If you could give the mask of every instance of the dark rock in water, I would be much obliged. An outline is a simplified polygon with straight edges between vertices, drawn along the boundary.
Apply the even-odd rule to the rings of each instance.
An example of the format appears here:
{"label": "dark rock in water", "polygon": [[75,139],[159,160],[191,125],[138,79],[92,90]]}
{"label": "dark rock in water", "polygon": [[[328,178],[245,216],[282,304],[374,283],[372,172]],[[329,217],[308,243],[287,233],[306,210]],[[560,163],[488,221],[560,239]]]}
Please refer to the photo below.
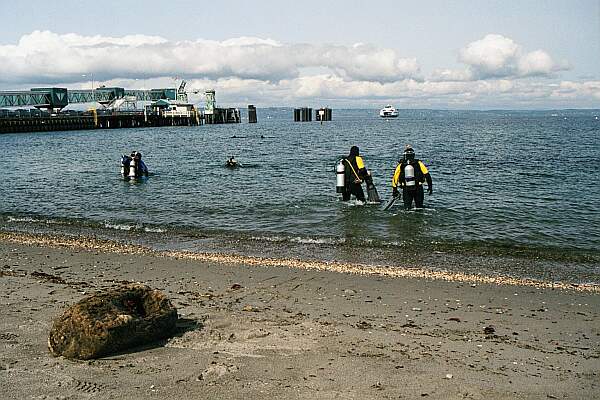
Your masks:
{"label": "dark rock in water", "polygon": [[175,331],[177,319],[177,310],[163,293],[141,284],[131,284],[92,295],[71,306],[59,317],[55,320],[48,339],[48,345],[51,353],[55,356],[62,356],[73,359],[92,359],[123,351],[169,337]]}

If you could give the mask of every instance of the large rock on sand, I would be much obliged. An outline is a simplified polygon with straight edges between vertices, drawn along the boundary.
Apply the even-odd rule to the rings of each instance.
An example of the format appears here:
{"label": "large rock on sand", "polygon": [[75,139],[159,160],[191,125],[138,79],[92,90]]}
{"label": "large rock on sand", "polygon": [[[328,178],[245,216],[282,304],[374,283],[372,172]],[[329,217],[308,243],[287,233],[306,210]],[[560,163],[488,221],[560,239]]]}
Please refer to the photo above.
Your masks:
{"label": "large rock on sand", "polygon": [[55,320],[48,339],[48,345],[51,353],[56,356],[62,356],[73,359],[92,359],[124,351],[168,337],[174,332],[177,320],[177,310],[163,293],[141,284],[131,284],[92,295],[71,306],[59,317]]}

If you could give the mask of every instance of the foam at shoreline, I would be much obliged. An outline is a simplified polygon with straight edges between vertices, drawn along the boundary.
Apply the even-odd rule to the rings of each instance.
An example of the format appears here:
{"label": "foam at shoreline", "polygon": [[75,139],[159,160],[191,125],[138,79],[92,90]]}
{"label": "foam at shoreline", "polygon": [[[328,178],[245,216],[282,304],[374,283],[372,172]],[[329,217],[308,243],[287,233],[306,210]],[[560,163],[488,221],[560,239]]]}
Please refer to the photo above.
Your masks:
{"label": "foam at shoreline", "polygon": [[506,285],[523,286],[550,289],[571,290],[595,293],[600,293],[600,286],[592,284],[574,284],[562,282],[555,282],[506,276],[490,276],[443,271],[435,271],[418,268],[404,268],[395,266],[375,265],[356,263],[330,262],[289,258],[273,258],[200,252],[180,251],[157,251],[145,246],[129,244],[114,241],[81,236],[76,238],[65,236],[0,232],[0,241],[37,246],[58,247],[126,254],[139,254],[223,264],[232,264],[267,267],[283,267],[308,270],[328,271],[349,274],[379,276],[394,278],[405,278],[435,280],[480,284]]}

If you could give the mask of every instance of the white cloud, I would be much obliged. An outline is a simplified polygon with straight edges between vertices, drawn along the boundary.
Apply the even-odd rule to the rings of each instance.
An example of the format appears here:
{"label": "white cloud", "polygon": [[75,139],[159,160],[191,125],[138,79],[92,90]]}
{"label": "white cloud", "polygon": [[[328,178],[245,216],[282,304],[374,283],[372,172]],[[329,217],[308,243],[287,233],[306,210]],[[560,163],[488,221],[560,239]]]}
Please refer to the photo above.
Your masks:
{"label": "white cloud", "polygon": [[430,78],[433,81],[439,82],[440,81],[469,81],[473,79],[472,73],[468,70],[461,70],[441,69],[437,69],[433,71],[433,72]]}
{"label": "white cloud", "polygon": [[319,64],[327,67],[337,72],[340,76],[354,80],[362,80],[382,82],[391,82],[417,76],[419,72],[419,66],[415,58],[400,58],[393,49],[384,49],[366,45],[355,46],[351,48],[340,46],[322,46],[312,47],[306,50],[313,51],[312,57],[315,64]]}
{"label": "white cloud", "polygon": [[556,67],[554,62],[548,54],[540,50],[537,50],[524,55],[518,61],[517,68],[519,75],[524,76],[544,75],[548,75],[552,73]]}
{"label": "white cloud", "polygon": [[549,76],[553,73],[563,70],[568,69],[567,65],[556,63],[544,50],[537,50],[530,52],[525,52],[523,48],[511,39],[497,34],[488,34],[483,39],[472,42],[460,51],[459,60],[467,65],[474,79],[483,79],[509,77]]}
{"label": "white cloud", "polygon": [[600,101],[600,81],[575,82],[569,81],[562,81],[552,92],[552,97],[556,99],[573,98],[578,98],[582,96],[588,96]]}
{"label": "white cloud", "polygon": [[[405,79],[400,81],[383,83],[370,81],[350,81],[334,74],[321,74],[277,81],[267,81],[252,79],[231,78],[209,79],[190,79],[188,85],[191,100],[197,103],[204,103],[203,93],[207,88],[216,89],[218,105],[235,105],[254,104],[260,107],[271,106],[309,105],[364,106],[381,106],[388,103],[404,108],[569,108],[574,107],[597,108],[600,100],[600,81],[575,82],[567,81],[552,83],[523,80],[500,79],[471,81],[446,81],[440,82]],[[173,78],[157,78],[143,81],[117,79],[104,82],[107,86],[115,86],[133,88],[174,87]],[[195,88],[197,93],[191,94]]]}
{"label": "white cloud", "polygon": [[288,44],[267,38],[243,37],[221,41],[205,40],[171,41],[157,36],[135,35],[120,37],[86,36],[37,31],[23,37],[15,45],[0,45],[0,85],[5,89],[46,85],[89,88],[92,73],[96,84],[130,88],[175,87],[175,76],[187,79],[192,99],[201,103],[203,90],[215,88],[219,104],[253,103],[260,106],[285,105],[313,102],[351,106],[392,103],[400,107],[419,108],[435,107],[442,108],[531,107],[597,107],[600,99],[600,82],[589,78],[587,82],[558,81],[557,73],[567,67],[565,63],[557,63],[544,50],[526,51],[511,38],[491,34],[464,47],[460,53],[460,59],[466,66],[462,69],[437,68],[428,78],[421,75],[418,59],[400,56],[397,50],[359,43],[350,46],[334,45]]}
{"label": "white cloud", "polygon": [[92,73],[102,79],[134,77],[175,76],[219,78],[230,77],[275,81],[298,77],[300,68],[313,67],[328,67],[347,79],[354,80],[392,81],[416,75],[419,69],[415,59],[403,59],[393,50],[364,45],[354,46],[295,44],[283,44],[274,40],[249,37],[234,38],[220,42],[200,39],[193,41],[170,41],[156,36],[133,35],[119,38],[70,34],[61,35],[46,31],[37,31],[22,37],[18,44],[0,46],[0,80],[7,82],[20,82],[36,80],[48,83],[77,81],[83,73]]}
{"label": "white cloud", "polygon": [[519,46],[510,39],[499,35],[490,34],[480,40],[471,43],[460,52],[460,60],[470,66],[477,75],[483,78],[487,77],[491,77],[512,75],[512,70],[518,57],[519,50]]}
{"label": "white cloud", "polygon": [[284,46],[281,43],[271,39],[264,39],[252,37],[240,37],[238,38],[234,38],[226,40],[221,42],[222,46],[231,46],[229,47],[244,46],[266,45],[278,47]]}

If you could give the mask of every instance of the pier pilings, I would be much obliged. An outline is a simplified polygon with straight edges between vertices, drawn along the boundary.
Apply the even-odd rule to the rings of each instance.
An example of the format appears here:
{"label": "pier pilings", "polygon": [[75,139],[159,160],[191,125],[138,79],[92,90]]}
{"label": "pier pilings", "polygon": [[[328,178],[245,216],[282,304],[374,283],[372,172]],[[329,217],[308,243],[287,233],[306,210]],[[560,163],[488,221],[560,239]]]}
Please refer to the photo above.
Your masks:
{"label": "pier pilings", "polygon": [[116,112],[106,113],[91,111],[92,112],[58,114],[52,115],[48,113],[33,113],[33,115],[24,115],[15,113],[0,115],[0,133],[9,133],[78,130],[133,128],[153,126],[195,126],[203,124],[203,120],[197,112],[186,115],[171,115],[165,116],[158,114],[149,114],[142,112]]}

